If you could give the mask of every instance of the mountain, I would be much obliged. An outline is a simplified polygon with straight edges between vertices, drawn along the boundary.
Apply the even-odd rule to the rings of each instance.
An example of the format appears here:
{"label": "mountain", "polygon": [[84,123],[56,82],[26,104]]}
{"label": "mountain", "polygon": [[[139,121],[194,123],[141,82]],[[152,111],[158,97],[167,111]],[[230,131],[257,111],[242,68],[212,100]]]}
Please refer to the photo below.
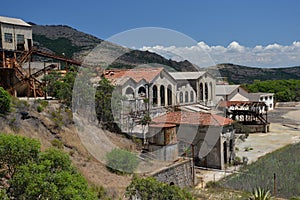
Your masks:
{"label": "mountain", "polygon": [[[262,80],[260,81],[268,80],[272,80],[295,79],[300,79],[300,66],[295,67],[279,68],[259,68],[242,66],[229,63],[224,63],[226,64],[219,64],[215,66],[211,67],[208,68],[208,71],[214,75],[219,76],[226,77],[229,83],[239,84],[246,83],[253,83],[254,80]],[[219,74],[215,73],[219,71]]]}
{"label": "mountain", "polygon": [[[103,42],[103,40],[88,34],[79,31],[71,27],[63,25],[48,25],[44,26],[31,23],[33,31],[33,35],[34,45],[38,47],[39,49],[59,55],[64,55],[69,58],[73,58],[79,60],[83,60],[86,55],[98,45]],[[124,52],[121,56],[116,59],[113,59],[110,67],[128,68],[132,68],[139,65],[149,63],[155,63],[165,65],[170,67],[166,70],[173,71],[196,71],[197,69],[193,64],[188,61],[181,61],[179,62],[167,59],[157,54],[146,51],[133,50],[113,44],[110,44],[106,41],[104,45],[108,45],[111,51],[103,51],[101,57],[106,56],[102,59],[107,60],[111,60],[109,59],[115,56],[111,54],[117,53]]]}
{"label": "mountain", "polygon": [[[109,60],[109,67],[120,68],[132,68],[142,64],[153,63],[165,65],[168,71],[195,71],[198,69],[193,64],[186,60],[178,62],[170,59],[167,59],[155,53],[130,49],[103,41],[103,40],[88,34],[79,31],[71,27],[63,25],[48,25],[44,26],[31,23],[33,30],[33,35],[34,45],[43,50],[49,52],[59,55],[64,55],[69,58],[73,58],[77,60],[83,60],[85,56],[89,54],[97,45],[101,44],[110,51],[104,50],[93,58],[92,62],[98,63],[100,56],[102,60]],[[231,83],[237,84],[246,83],[251,83],[255,80],[268,80],[291,79],[300,79],[300,67],[278,68],[259,68],[237,65],[229,63],[225,63],[210,67],[207,70],[214,75],[217,76],[227,77],[227,80]],[[115,58],[115,55],[121,55]],[[100,64],[105,65],[105,63],[101,63]]]}

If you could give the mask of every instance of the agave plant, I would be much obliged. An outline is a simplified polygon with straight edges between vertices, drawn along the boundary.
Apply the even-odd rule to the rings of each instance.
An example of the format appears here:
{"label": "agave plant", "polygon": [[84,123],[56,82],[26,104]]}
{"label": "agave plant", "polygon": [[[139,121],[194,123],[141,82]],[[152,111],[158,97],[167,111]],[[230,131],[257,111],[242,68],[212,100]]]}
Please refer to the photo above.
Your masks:
{"label": "agave plant", "polygon": [[271,198],[271,194],[269,190],[267,190],[260,188],[255,188],[252,193],[250,197],[249,196],[249,200],[270,200]]}

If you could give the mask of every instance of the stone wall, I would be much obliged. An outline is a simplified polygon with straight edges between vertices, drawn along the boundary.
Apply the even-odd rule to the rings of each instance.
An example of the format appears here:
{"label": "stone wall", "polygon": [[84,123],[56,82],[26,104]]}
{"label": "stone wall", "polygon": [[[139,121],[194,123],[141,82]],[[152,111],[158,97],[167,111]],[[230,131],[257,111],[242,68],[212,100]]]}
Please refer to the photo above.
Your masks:
{"label": "stone wall", "polygon": [[172,185],[176,185],[182,188],[183,187],[192,186],[195,184],[192,179],[195,179],[195,173],[192,159],[187,159],[180,162],[159,170],[160,171],[155,172],[151,175],[159,181],[162,182]]}

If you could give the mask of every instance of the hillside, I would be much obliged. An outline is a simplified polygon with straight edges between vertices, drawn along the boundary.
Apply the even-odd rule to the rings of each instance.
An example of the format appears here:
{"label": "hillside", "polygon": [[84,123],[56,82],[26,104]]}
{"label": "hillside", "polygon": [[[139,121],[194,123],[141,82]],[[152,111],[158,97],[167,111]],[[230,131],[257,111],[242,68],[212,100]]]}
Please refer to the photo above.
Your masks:
{"label": "hillside", "polygon": [[248,67],[239,65],[231,64],[227,63],[229,64],[219,64],[208,69],[212,74],[215,74],[215,71],[218,70],[222,77],[227,77],[229,82],[232,83],[236,84],[249,83],[253,83],[254,80],[262,80],[260,81],[269,80],[273,80],[294,79],[300,79],[300,67],[277,68],[262,68]]}
{"label": "hillside", "polygon": [[[64,54],[65,56],[70,58],[72,57],[78,60],[82,60],[89,52],[103,41],[103,40],[88,34],[79,31],[71,27],[63,25],[52,25],[42,26],[31,23],[33,28],[33,35],[34,45],[43,50],[60,55]],[[251,83],[255,80],[269,80],[292,79],[300,79],[300,67],[278,68],[257,68],[225,63],[226,64],[221,64],[208,68],[208,71],[217,76],[227,77],[229,82],[234,84]],[[119,68],[132,68],[139,65],[149,63],[155,63],[164,65],[169,67],[165,68],[169,71],[194,71],[197,69],[193,64],[188,61],[177,62],[163,57],[155,53],[147,51],[132,50],[112,44],[107,44],[109,49],[114,49],[109,51],[103,51],[102,59],[107,60],[111,60],[112,54],[122,52],[128,52],[113,61],[110,67]],[[216,74],[216,70],[218,70],[220,74]]]}
{"label": "hillside", "polygon": [[[81,60],[94,48],[102,42],[102,40],[91,35],[81,32],[71,27],[63,25],[49,25],[45,26],[37,25],[32,23],[34,45],[43,50],[49,52],[59,55],[63,54],[67,57],[76,59]],[[193,64],[187,61],[178,62],[171,60],[165,58],[157,54],[146,51],[133,50],[132,51],[120,46],[112,45],[114,49],[113,51],[124,52],[128,52],[117,59],[112,63],[110,67],[132,68],[138,65],[149,63],[155,63],[169,66],[168,70],[175,71],[195,71],[196,69]],[[112,55],[106,54],[108,61],[111,56]]]}

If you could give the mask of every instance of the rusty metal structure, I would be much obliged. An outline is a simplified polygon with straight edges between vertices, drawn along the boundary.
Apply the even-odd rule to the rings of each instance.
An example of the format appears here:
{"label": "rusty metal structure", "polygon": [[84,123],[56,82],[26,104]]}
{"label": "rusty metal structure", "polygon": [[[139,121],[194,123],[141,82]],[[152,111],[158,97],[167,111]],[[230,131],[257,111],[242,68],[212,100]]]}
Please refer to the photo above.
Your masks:
{"label": "rusty metal structure", "polygon": [[[80,67],[81,63],[64,57],[44,52],[33,47],[32,32],[32,26],[20,19],[0,16],[0,86],[9,91],[13,96],[33,96],[35,97],[44,95],[43,88],[43,83],[39,77],[46,74],[50,71],[58,69],[58,62],[62,62],[66,64],[66,66],[71,65],[76,65]],[[40,60],[51,59],[57,61],[57,63],[52,62],[52,63],[42,67],[36,71],[32,71],[31,63],[35,60],[33,59]],[[23,67],[25,63],[28,65],[27,70]]]}
{"label": "rusty metal structure", "polygon": [[[37,78],[48,73],[53,70],[58,70],[58,63],[53,63],[43,67],[44,68],[34,72],[31,71],[30,62],[31,64],[33,56],[36,56],[48,59],[52,59],[57,61],[66,63],[66,66],[73,65],[80,66],[81,63],[64,57],[40,51],[33,47],[27,51],[23,51],[15,50],[11,51],[2,49],[0,49],[0,86],[9,91],[11,95],[16,96],[41,97],[45,95],[43,89],[44,83]],[[28,63],[28,68],[26,71],[23,67],[24,63]]]}

